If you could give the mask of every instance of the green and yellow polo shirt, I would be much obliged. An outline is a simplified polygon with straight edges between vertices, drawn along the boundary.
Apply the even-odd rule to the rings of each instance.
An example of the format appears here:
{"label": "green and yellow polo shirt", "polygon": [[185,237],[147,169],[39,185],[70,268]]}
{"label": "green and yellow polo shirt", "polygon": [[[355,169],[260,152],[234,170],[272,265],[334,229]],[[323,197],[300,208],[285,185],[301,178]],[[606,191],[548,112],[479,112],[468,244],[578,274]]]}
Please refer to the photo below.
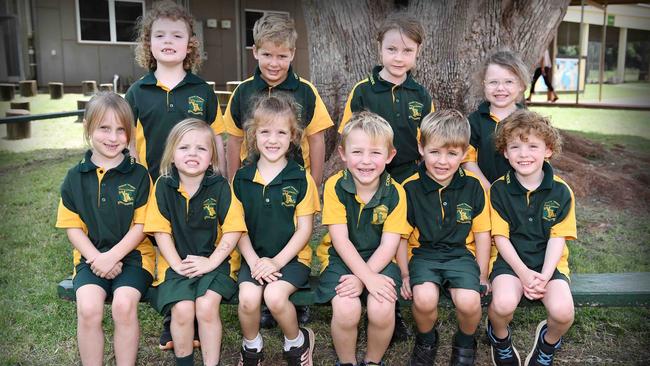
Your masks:
{"label": "green and yellow polo shirt", "polygon": [[[224,116],[225,129],[228,134],[240,137],[246,137],[243,128],[245,123],[252,115],[255,99],[266,94],[277,92],[284,92],[293,96],[298,106],[297,117],[299,126],[304,132],[299,148],[292,153],[291,158],[310,171],[309,145],[307,137],[331,127],[333,123],[321,98],[313,84],[295,74],[290,65],[287,78],[277,86],[271,86],[262,78],[260,69],[257,67],[254,75],[241,83],[234,91],[227,106]],[[240,158],[243,163],[248,157],[245,140],[241,147]]]}
{"label": "green and yellow polo shirt", "polygon": [[401,85],[396,85],[381,78],[379,74],[383,66],[375,66],[369,76],[354,86],[347,100],[342,119],[339,128],[339,133],[342,133],[344,127],[354,112],[365,110],[378,114],[389,122],[394,132],[394,144],[397,154],[387,168],[390,173],[393,168],[403,164],[415,162],[421,158],[417,148],[419,139],[421,119],[435,109],[430,94],[423,86],[417,83],[409,72],[405,81]]}
{"label": "green and yellow polo shirt", "polygon": [[[505,174],[510,168],[510,164],[503,154],[497,151],[495,147],[495,133],[500,121],[498,117],[490,112],[490,103],[485,101],[479,105],[478,109],[468,116],[471,130],[470,145],[466,156],[463,162],[476,162],[484,175],[489,182],[493,182],[497,179]],[[517,104],[517,108],[522,109],[523,105]]]}
{"label": "green and yellow polo shirt", "polygon": [[[147,170],[125,151],[123,160],[117,167],[107,170],[97,166],[91,161],[92,151],[88,150],[82,160],[68,171],[61,188],[61,197],[58,207],[56,228],[81,228],[96,248],[103,253],[108,251],[121,241],[134,224],[144,224],[151,182]],[[144,239],[135,249],[123,258],[122,263],[142,267],[154,277],[155,253],[151,240]],[[86,260],[77,249],[73,249],[73,262],[75,267]]]}
{"label": "green and yellow polo shirt", "polygon": [[[304,168],[294,161],[289,160],[287,166],[270,182],[266,183],[259,172],[256,163],[249,164],[238,170],[234,178],[233,185],[235,200],[241,201],[244,211],[246,226],[254,249],[258,256],[271,258],[278,254],[286,245],[296,231],[297,217],[311,215],[320,210],[318,193],[312,177]],[[309,267],[313,254],[308,242],[298,254],[298,261]]]}
{"label": "green and yellow polo shirt", "polygon": [[[357,195],[355,183],[351,173],[346,169],[330,177],[326,182],[323,195],[324,199],[322,221],[322,225],[347,224],[349,238],[356,248],[360,256],[367,261],[379,246],[383,232],[396,233],[405,236],[410,233],[409,226],[407,221],[406,196],[403,188],[391,178],[387,172],[382,173],[378,189],[371,200],[367,204]],[[320,269],[325,269],[331,260],[342,261],[330,241],[324,240],[317,249],[317,254],[322,264]]]}
{"label": "green and yellow polo shirt", "polygon": [[427,175],[425,165],[421,163],[417,172],[403,183],[407,198],[407,219],[413,230],[409,238],[409,259],[413,256],[439,261],[443,261],[460,257],[471,254],[475,256],[476,250],[474,240],[474,233],[491,231],[489,202],[478,178],[470,172],[459,168],[448,185],[443,186]]}
{"label": "green and yellow polo shirt", "polygon": [[[246,231],[241,204],[234,198],[227,180],[219,175],[214,175],[211,170],[207,171],[197,192],[191,198],[180,182],[178,172],[174,167],[171,176],[160,176],[154,187],[154,193],[151,197],[145,223],[144,231],[152,234],[156,232],[168,233],[173,237],[174,243],[179,256],[182,260],[188,255],[194,255],[208,257],[213,253],[220,239],[222,233]],[[218,267],[221,272],[234,278],[233,272],[237,269],[230,265],[233,260],[239,263],[232,255]],[[165,261],[163,266],[158,265],[158,281],[162,282],[170,273],[174,273]]]}
{"label": "green and yellow polo shirt", "polygon": [[151,178],[155,181],[159,175],[160,163],[168,135],[172,128],[180,121],[187,118],[197,118],[208,122],[216,134],[224,133],[223,119],[216,95],[212,87],[195,74],[188,72],[182,81],[171,90],[157,80],[153,72],[149,72],[130,87],[125,96],[133,111],[136,129],[135,138],[139,161],[148,168]]}
{"label": "green and yellow polo shirt", "polygon": [[[550,164],[545,162],[543,167],[544,177],[540,186],[535,191],[529,191],[518,182],[514,170],[510,170],[502,177],[493,183],[490,190],[492,235],[499,235],[509,238],[520,259],[530,268],[542,270],[548,240],[553,237],[563,237],[567,240],[576,240],[577,234],[575,212],[575,201],[573,193],[567,184],[561,179],[553,174],[553,170]],[[557,268],[564,275],[569,276],[568,257],[569,251],[566,245]],[[493,267],[498,266],[500,261],[505,262],[499,254]]]}

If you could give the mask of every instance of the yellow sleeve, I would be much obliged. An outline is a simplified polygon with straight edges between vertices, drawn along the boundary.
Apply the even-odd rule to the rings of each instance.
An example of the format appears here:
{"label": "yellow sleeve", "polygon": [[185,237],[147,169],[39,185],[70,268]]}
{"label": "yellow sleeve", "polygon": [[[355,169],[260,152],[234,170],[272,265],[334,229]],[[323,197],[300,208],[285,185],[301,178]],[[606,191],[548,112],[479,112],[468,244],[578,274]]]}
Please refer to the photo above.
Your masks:
{"label": "yellow sleeve", "polygon": [[407,216],[406,195],[404,190],[400,184],[393,184],[397,191],[399,198],[399,200],[397,205],[388,216],[384,222],[382,232],[386,232],[397,233],[406,237],[412,230],[407,220]]}
{"label": "yellow sleeve", "polygon": [[230,205],[222,226],[221,229],[223,233],[232,232],[246,232],[247,230],[244,218],[244,212],[242,203],[238,200],[233,191],[232,187],[230,187],[230,192],[231,198]]}
{"label": "yellow sleeve", "polygon": [[340,124],[339,123],[338,133],[341,134],[347,122],[351,117],[352,113],[351,106],[351,101],[354,95],[354,92],[356,88],[356,84],[355,86],[350,93],[347,99],[344,110],[342,118]]}
{"label": "yellow sleeve", "polygon": [[158,182],[154,187],[153,192],[150,198],[147,206],[146,215],[143,231],[147,233],[152,233],[159,232],[171,234],[172,232],[171,227],[171,223],[161,214],[156,197],[155,193],[158,187]]}
{"label": "yellow sleeve", "polygon": [[214,131],[215,135],[219,135],[225,132],[226,131],[224,123],[224,118],[221,111],[220,105],[218,100],[217,98],[216,107],[216,113],[215,120],[210,124],[213,131]]}
{"label": "yellow sleeve", "polygon": [[333,122],[317,90],[311,83],[307,83],[310,87],[315,95],[315,100],[314,113],[312,118],[305,130],[305,135],[310,136],[326,129],[333,126]]}
{"label": "yellow sleeve", "polygon": [[492,236],[498,235],[503,236],[509,238],[509,225],[499,214],[491,205],[490,208],[491,233]]}
{"label": "yellow sleeve", "polygon": [[462,163],[471,162],[477,162],[477,150],[471,145],[469,145],[468,148],[467,153],[465,157],[462,162]]}
{"label": "yellow sleeve", "polygon": [[556,223],[551,229],[550,237],[565,237],[566,240],[575,240],[577,237],[577,229],[575,211],[575,201],[573,193],[571,189],[567,186],[569,189],[571,197],[571,201],[569,211],[565,218],[560,222]]}
{"label": "yellow sleeve", "polygon": [[322,225],[341,224],[347,224],[347,215],[345,207],[340,201],[335,191],[335,185],[342,176],[344,172],[340,171],[340,172],[329,178],[325,184],[323,196],[323,204]]}
{"label": "yellow sleeve", "polygon": [[86,226],[85,224],[78,214],[68,209],[63,203],[62,199],[60,199],[57,212],[57,219],[55,227],[60,228],[85,228]]}
{"label": "yellow sleeve", "polygon": [[490,231],[492,226],[491,221],[491,216],[490,214],[491,208],[489,199],[485,191],[478,181],[482,193],[484,198],[485,203],[483,209],[472,221],[472,226],[471,231],[476,233]]}
{"label": "yellow sleeve", "polygon": [[226,108],[223,118],[223,123],[225,130],[225,132],[231,135],[239,137],[243,137],[244,133],[243,129],[239,128],[236,124],[233,118],[231,108],[233,108],[232,104],[236,93],[237,93],[239,86],[238,86],[230,97],[229,101]]}
{"label": "yellow sleeve", "polygon": [[305,170],[305,174],[307,182],[307,191],[303,199],[296,207],[295,215],[300,216],[311,215],[320,210],[320,204],[317,190],[315,186],[315,183],[310,173]]}

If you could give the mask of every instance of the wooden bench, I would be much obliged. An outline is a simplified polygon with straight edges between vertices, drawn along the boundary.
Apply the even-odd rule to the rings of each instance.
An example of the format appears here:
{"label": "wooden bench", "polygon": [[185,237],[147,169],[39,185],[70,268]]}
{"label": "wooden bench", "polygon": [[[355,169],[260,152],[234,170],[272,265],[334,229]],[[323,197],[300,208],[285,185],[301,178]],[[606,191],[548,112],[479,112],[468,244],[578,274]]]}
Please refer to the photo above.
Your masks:
{"label": "wooden bench", "polygon": [[[609,273],[587,274],[572,274],[571,289],[576,307],[650,307],[650,272],[636,272],[634,273]],[[75,295],[70,276],[59,283],[57,287],[58,296],[64,300],[75,301]],[[293,294],[290,299],[295,305],[314,305],[314,290],[300,290]],[[533,306],[542,304],[538,301],[530,301],[523,299],[520,306]],[[441,306],[451,307],[451,301],[444,295],[441,299]],[[318,277],[310,277],[311,289],[318,287]],[[238,304],[238,299],[236,295],[230,300],[223,303],[227,304]],[[154,290],[150,290],[142,300],[147,303]],[[483,306],[487,305],[491,298],[488,296],[482,299]],[[401,299],[400,302],[405,305],[409,305],[410,301]]]}

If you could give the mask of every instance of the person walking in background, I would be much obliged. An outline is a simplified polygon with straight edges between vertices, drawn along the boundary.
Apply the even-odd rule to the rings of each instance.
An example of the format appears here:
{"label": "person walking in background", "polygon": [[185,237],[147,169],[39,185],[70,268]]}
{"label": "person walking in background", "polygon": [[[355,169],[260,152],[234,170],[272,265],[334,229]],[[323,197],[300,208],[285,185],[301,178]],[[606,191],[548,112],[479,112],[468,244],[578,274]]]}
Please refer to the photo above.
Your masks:
{"label": "person walking in background", "polygon": [[552,83],[552,64],[550,56],[548,49],[544,52],[544,55],[540,61],[539,67],[535,69],[530,89],[529,95],[526,99],[527,102],[531,102],[531,98],[535,91],[535,85],[540,76],[542,76],[547,88],[547,102],[555,102],[559,99],[557,95],[554,90]]}

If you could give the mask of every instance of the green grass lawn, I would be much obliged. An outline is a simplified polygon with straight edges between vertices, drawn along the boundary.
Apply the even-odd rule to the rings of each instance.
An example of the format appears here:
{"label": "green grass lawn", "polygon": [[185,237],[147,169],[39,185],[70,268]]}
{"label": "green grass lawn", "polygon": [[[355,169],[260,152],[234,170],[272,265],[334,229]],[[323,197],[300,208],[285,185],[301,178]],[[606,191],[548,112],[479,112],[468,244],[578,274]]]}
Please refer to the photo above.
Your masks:
{"label": "green grass lawn", "polygon": [[[619,84],[603,84],[602,89],[602,102],[610,103],[650,105],[650,83],[646,82],[631,82]],[[599,102],[599,88],[598,84],[587,84],[584,91],[579,96],[579,102]],[[575,103],[576,96],[575,92],[559,92],[558,95],[561,102],[568,102]],[[539,92],[534,95],[532,100],[536,102],[543,102],[547,100],[546,93]],[[526,95],[529,95],[527,90]]]}

